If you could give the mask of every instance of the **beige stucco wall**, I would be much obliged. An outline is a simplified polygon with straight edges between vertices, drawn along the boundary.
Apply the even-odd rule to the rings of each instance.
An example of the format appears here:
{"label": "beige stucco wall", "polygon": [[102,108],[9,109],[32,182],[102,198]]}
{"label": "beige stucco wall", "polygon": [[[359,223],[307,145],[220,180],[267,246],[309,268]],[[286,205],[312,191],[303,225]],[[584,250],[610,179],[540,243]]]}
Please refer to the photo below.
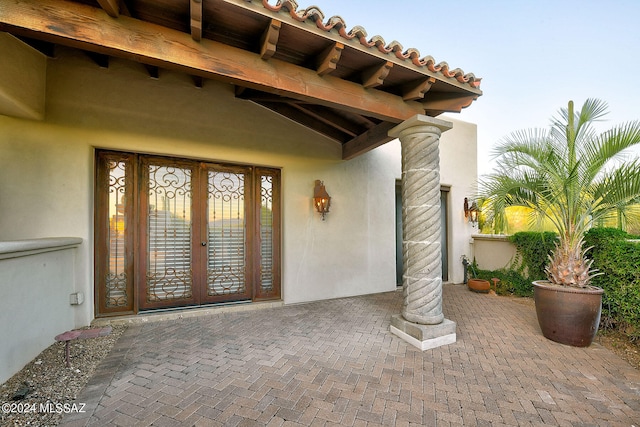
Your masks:
{"label": "beige stucco wall", "polygon": [[0,325],[2,325],[2,343],[0,347],[0,385],[54,342],[55,336],[74,327],[75,322],[73,310],[69,309],[69,296],[73,291],[74,286],[76,246],[80,240],[68,239],[43,239],[14,242],[0,242],[0,287],[2,294],[0,301]]}
{"label": "beige stucco wall", "polygon": [[464,216],[464,197],[473,197],[477,192],[476,186],[477,180],[477,125],[459,120],[445,115],[443,119],[451,121],[454,125],[452,129],[443,135],[440,146],[440,162],[441,184],[450,187],[448,204],[449,264],[449,281],[455,283],[462,283],[463,277],[462,256],[471,254],[470,240],[472,233],[477,232],[477,227],[470,224]]}
{"label": "beige stucco wall", "polygon": [[[231,85],[208,81],[198,89],[188,75],[160,70],[159,79],[152,79],[143,65],[111,58],[109,68],[101,68],[81,52],[59,49],[47,65],[46,116],[44,121],[34,121],[0,115],[0,201],[2,208],[0,219],[0,240],[63,236],[81,237],[84,243],[77,250],[75,281],[78,291],[85,292],[86,302],[74,308],[76,326],[87,325],[93,317],[93,207],[94,149],[102,148],[262,165],[282,168],[282,287],[285,304],[395,290],[395,180],[400,178],[400,146],[396,141],[350,161],[342,161],[340,145],[250,102],[236,99]],[[443,135],[441,147],[443,184],[451,185],[450,234],[450,277],[457,282],[463,280],[461,267],[457,267],[459,255],[468,251],[470,227],[460,220],[462,201],[475,177],[475,125],[454,121],[454,129]],[[332,199],[331,212],[324,223],[313,210],[311,200],[315,178],[323,180]]]}
{"label": "beige stucco wall", "polygon": [[485,270],[497,270],[510,266],[514,260],[516,255],[516,247],[508,241],[508,236],[501,235],[473,234],[473,256],[469,259],[475,259],[479,268]]}

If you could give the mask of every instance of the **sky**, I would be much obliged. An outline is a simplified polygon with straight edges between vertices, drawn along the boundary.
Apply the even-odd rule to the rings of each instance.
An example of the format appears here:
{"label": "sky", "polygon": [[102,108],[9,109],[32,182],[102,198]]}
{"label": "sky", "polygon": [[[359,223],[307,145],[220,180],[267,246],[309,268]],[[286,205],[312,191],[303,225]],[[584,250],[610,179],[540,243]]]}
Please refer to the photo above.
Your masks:
{"label": "sky", "polygon": [[338,15],[344,19],[348,30],[357,25],[364,27],[369,39],[375,35],[381,35],[387,43],[397,40],[406,49],[417,48],[422,57],[430,55],[438,62],[446,61],[451,69],[458,68],[483,79],[480,87],[484,94],[460,113],[446,113],[455,118],[478,124],[478,171],[480,175],[491,172],[491,150],[500,139],[514,131],[532,128],[548,128],[551,118],[572,99],[578,108],[587,98],[598,98],[609,103],[609,113],[598,128],[604,130],[624,122],[640,119],[640,25],[636,22],[640,16],[640,0],[479,0],[470,2],[417,0],[298,0],[299,11],[315,4],[325,15],[325,23],[331,16]]}

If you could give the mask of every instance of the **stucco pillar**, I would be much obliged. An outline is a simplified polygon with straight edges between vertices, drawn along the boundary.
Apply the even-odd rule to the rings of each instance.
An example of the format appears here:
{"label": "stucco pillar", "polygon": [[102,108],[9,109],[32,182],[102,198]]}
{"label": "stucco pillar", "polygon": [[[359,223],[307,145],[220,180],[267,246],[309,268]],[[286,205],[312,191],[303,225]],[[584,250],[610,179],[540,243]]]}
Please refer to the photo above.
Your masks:
{"label": "stucco pillar", "polygon": [[404,297],[402,314],[393,316],[390,331],[423,350],[455,342],[456,323],[444,318],[442,310],[442,275],[440,229],[441,225],[440,208],[439,140],[442,132],[451,129],[452,123],[426,116],[418,115],[402,123],[389,131],[389,136],[400,138],[402,150],[403,263],[403,287]]}

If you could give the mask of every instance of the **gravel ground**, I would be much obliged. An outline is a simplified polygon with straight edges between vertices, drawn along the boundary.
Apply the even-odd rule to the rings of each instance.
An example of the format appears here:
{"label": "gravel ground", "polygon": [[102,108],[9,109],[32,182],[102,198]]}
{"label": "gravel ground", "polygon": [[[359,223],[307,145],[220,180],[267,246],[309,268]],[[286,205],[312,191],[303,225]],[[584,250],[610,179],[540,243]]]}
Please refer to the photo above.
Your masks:
{"label": "gravel ground", "polygon": [[[74,340],[70,342],[71,367],[67,368],[65,361],[65,345],[62,341],[54,343],[0,387],[0,403],[2,407],[0,414],[0,426],[54,426],[58,424],[66,411],[80,409],[80,405],[74,402],[78,394],[90,379],[101,360],[107,356],[116,342],[125,330],[126,326],[117,324],[109,336],[82,340]],[[18,399],[20,393],[27,393],[23,399]]]}

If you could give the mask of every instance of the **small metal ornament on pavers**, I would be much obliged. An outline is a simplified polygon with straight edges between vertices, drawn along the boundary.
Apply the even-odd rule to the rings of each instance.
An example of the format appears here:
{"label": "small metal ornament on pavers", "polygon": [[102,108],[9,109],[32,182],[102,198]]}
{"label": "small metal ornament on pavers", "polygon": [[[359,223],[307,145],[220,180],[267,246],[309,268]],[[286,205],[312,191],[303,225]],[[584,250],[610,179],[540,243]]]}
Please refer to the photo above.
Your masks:
{"label": "small metal ornament on pavers", "polygon": [[65,356],[66,366],[70,368],[70,347],[69,345],[70,341],[77,339],[86,339],[102,337],[109,335],[112,331],[112,326],[107,326],[102,328],[97,328],[78,330],[73,330],[65,332],[56,336],[55,339],[57,341],[65,341]]}

